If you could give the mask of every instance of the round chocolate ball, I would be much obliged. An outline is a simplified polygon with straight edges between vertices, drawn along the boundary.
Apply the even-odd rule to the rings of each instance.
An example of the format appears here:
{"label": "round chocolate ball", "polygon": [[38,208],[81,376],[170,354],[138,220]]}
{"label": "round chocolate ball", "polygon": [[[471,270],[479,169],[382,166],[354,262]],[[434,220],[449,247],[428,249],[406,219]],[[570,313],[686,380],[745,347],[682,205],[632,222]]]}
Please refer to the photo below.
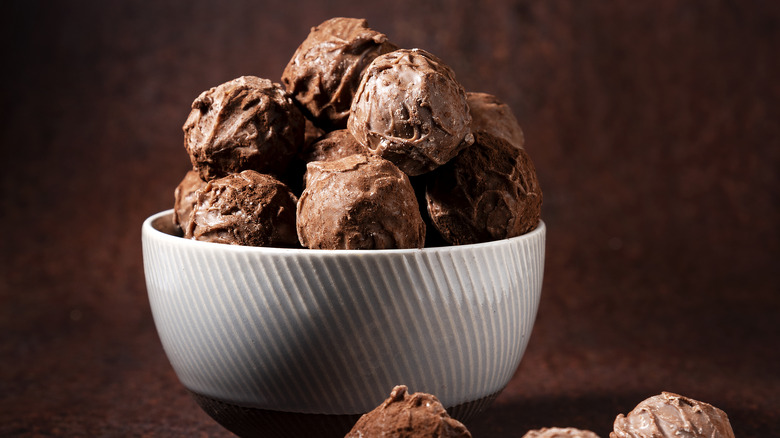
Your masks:
{"label": "round chocolate ball", "polygon": [[428,213],[435,227],[446,241],[455,245],[477,243],[514,237],[525,233],[535,228],[540,220],[542,196],[534,165],[525,150],[516,148],[503,139],[484,132],[476,132],[474,144],[448,163],[430,174],[426,180],[426,197]]}
{"label": "round chocolate ball", "polygon": [[204,92],[193,102],[191,111],[183,127],[185,147],[195,168],[203,180],[209,180],[245,170],[251,170],[276,175],[283,173],[292,158],[298,151],[304,140],[305,122],[302,114],[281,86],[268,80],[252,76],[243,76],[220,85]]}
{"label": "round chocolate ball", "polygon": [[734,434],[727,415],[721,410],[709,404],[666,391],[640,402],[628,415],[619,414],[615,420],[613,430],[610,434],[610,438],[656,438],[677,437],[700,438],[734,438]]}
{"label": "round chocolate ball", "polygon": [[521,127],[517,119],[509,106],[495,96],[487,93],[477,92],[467,92],[467,100],[472,118],[471,126],[472,132],[486,132],[502,138],[506,140],[514,146],[520,148],[524,147],[524,135]]}
{"label": "round chocolate ball", "polygon": [[308,36],[298,48],[284,70],[281,81],[315,124],[328,131],[335,129],[345,128],[352,100],[364,70],[377,56],[399,48],[388,41],[385,35],[369,28],[365,19],[337,17],[328,20],[312,28]]}
{"label": "round chocolate ball", "polygon": [[347,127],[355,138],[375,154],[391,161],[410,176],[420,175],[441,166],[474,141],[470,127],[471,119],[464,89],[456,79],[453,71],[437,57],[421,49],[401,49],[377,57],[367,68],[353,101]]}
{"label": "round chocolate ball", "polygon": [[197,191],[197,198],[192,211],[190,224],[185,230],[184,237],[204,241],[236,245],[276,247],[297,247],[297,235],[295,225],[295,215],[297,199],[288,187],[273,177],[250,170],[245,171],[209,181],[203,188]]}
{"label": "round chocolate ball", "polygon": [[191,215],[194,205],[197,200],[197,190],[202,188],[207,184],[200,177],[197,171],[191,170],[185,174],[185,176],[176,188],[174,192],[174,212],[173,219],[174,225],[183,230],[187,229],[191,220]]}
{"label": "round chocolate ball", "polygon": [[307,185],[299,200],[297,214],[297,226],[300,243],[306,247],[314,249],[374,249],[419,248],[425,244],[425,225],[420,214],[415,194],[408,177],[390,162],[375,156],[356,154],[338,160],[310,162],[307,167]]}
{"label": "round chocolate ball", "polygon": [[412,437],[443,438],[471,438],[472,436],[464,424],[451,417],[436,396],[422,392],[408,393],[408,388],[404,385],[398,385],[392,389],[390,396],[375,409],[361,416],[345,438],[381,437],[386,438],[408,438]]}

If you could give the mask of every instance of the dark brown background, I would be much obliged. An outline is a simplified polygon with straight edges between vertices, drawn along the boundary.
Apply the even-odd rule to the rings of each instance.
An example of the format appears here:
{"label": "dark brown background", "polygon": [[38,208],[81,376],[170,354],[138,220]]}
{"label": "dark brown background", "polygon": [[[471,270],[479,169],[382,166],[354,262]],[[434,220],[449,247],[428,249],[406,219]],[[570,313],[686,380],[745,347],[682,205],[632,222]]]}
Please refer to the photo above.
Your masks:
{"label": "dark brown background", "polygon": [[523,362],[509,386],[487,413],[468,424],[475,437],[521,437],[530,427],[559,426],[590,428],[606,438],[615,416],[665,389],[712,403],[729,413],[737,438],[771,436],[780,431],[780,308],[778,272],[780,211],[780,80],[780,6],[772,1],[635,1],[401,1],[240,2],[166,1],[6,2],[3,13],[2,124],[0,231],[0,436],[224,436],[229,434],[200,411],[176,379],[159,344],[147,302],[140,249],[140,227],[144,217],[172,206],[172,191],[188,167],[180,130],[193,99],[204,89],[247,73],[279,80],[282,69],[311,26],[335,15],[363,17],[401,46],[425,48],[450,63],[467,90],[493,92],[511,105],[523,126],[545,193],[543,216],[548,225],[547,264],[538,321]]}

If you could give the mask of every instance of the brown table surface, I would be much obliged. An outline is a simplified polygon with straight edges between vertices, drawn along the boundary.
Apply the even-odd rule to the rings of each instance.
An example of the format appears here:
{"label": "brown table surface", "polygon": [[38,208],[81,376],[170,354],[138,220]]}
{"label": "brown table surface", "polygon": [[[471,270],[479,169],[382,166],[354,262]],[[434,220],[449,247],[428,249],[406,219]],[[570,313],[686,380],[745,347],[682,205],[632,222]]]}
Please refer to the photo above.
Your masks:
{"label": "brown table surface", "polygon": [[713,404],[728,412],[737,437],[776,437],[780,428],[780,283],[779,279],[780,171],[780,8],[777,2],[688,1],[618,2],[438,1],[282,2],[261,7],[259,2],[124,1],[112,2],[10,2],[3,17],[2,137],[0,214],[0,436],[226,436],[230,435],[201,411],[177,380],[157,338],[146,295],[140,247],[140,225],[148,215],[171,207],[173,189],[188,168],[180,130],[193,99],[205,89],[246,73],[278,80],[284,66],[311,26],[336,15],[363,17],[402,47],[423,47],[450,63],[467,90],[491,92],[510,104],[521,123],[544,190],[543,216],[548,226],[546,270],[538,320],[525,356],[511,383],[485,414],[467,424],[476,437],[521,437],[528,429],[549,426],[587,427],[606,438],[618,413],[626,413],[642,399],[668,389]]}

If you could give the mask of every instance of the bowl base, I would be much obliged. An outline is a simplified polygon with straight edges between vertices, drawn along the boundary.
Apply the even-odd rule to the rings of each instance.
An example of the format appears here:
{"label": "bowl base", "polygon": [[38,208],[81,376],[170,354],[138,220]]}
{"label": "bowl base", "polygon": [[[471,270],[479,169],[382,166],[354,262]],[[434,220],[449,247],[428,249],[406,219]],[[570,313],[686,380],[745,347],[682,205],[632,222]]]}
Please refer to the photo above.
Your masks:
{"label": "bowl base", "polygon": [[[278,411],[240,406],[222,401],[190,391],[197,404],[211,417],[221,425],[238,436],[246,438],[253,437],[273,438],[277,437],[310,436],[342,438],[350,431],[361,415],[310,414]],[[454,406],[447,409],[448,413],[468,426],[467,421],[483,411],[492,403],[499,393],[498,392],[486,397]]]}

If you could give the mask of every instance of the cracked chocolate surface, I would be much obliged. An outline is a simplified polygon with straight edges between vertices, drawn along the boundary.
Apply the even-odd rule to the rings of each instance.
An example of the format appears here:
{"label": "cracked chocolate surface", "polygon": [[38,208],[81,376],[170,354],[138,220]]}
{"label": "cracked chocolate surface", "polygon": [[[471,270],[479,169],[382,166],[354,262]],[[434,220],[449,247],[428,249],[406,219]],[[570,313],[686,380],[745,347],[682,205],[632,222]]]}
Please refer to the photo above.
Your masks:
{"label": "cracked chocolate surface", "polygon": [[537,226],[541,215],[542,193],[533,163],[525,150],[516,148],[501,138],[482,132],[477,132],[475,143],[450,162],[428,175],[426,186],[427,209],[433,224],[445,240],[454,245],[477,243],[514,237],[532,230]]}
{"label": "cracked chocolate surface", "polygon": [[387,40],[386,35],[371,29],[365,19],[337,17],[328,20],[312,28],[308,36],[298,48],[285,68],[282,75],[282,81],[289,93],[294,97],[316,125],[328,131],[346,127],[352,101],[365,69],[377,56],[399,48]]}
{"label": "cracked chocolate surface", "polygon": [[268,80],[252,76],[242,76],[201,93],[192,104],[192,109],[183,127],[184,135],[184,144],[193,165],[203,180],[210,180],[246,170],[253,170],[263,173],[278,175],[282,174],[303,143],[305,130],[304,117],[281,86]]}
{"label": "cracked chocolate surface", "polygon": [[425,240],[425,225],[421,217],[414,191],[407,176],[391,163],[378,157],[358,154],[333,161],[312,162],[308,164],[306,177],[307,185],[299,200],[297,213],[297,226],[300,243],[306,247],[314,249],[373,249],[422,248]]}
{"label": "cracked chocolate surface", "polygon": [[664,392],[659,395],[651,397],[641,402],[627,415],[619,414],[614,422],[614,429],[609,438],[735,438],[727,414],[721,410],[709,404],[676,394],[668,392]]}
{"label": "cracked chocolate surface", "polygon": [[184,237],[196,240],[235,245],[281,247],[297,247],[297,236],[295,228],[295,215],[297,199],[288,187],[273,177],[250,170],[209,181],[197,194],[197,199],[192,211],[190,224],[184,231]]}
{"label": "cracked chocolate surface", "polygon": [[399,385],[393,388],[389,398],[376,408],[362,416],[345,438],[362,438],[375,437],[398,438],[471,438],[471,434],[463,424],[449,416],[442,404],[434,395],[421,392],[409,394],[406,386]]}
{"label": "cracked chocolate surface", "polygon": [[391,161],[410,176],[416,176],[430,171],[442,165],[457,155],[460,150],[472,144],[474,140],[470,130],[471,119],[464,89],[456,79],[453,71],[437,57],[422,49],[401,49],[376,58],[367,69],[352,103],[352,113],[348,121],[348,128],[355,138],[373,153]]}

